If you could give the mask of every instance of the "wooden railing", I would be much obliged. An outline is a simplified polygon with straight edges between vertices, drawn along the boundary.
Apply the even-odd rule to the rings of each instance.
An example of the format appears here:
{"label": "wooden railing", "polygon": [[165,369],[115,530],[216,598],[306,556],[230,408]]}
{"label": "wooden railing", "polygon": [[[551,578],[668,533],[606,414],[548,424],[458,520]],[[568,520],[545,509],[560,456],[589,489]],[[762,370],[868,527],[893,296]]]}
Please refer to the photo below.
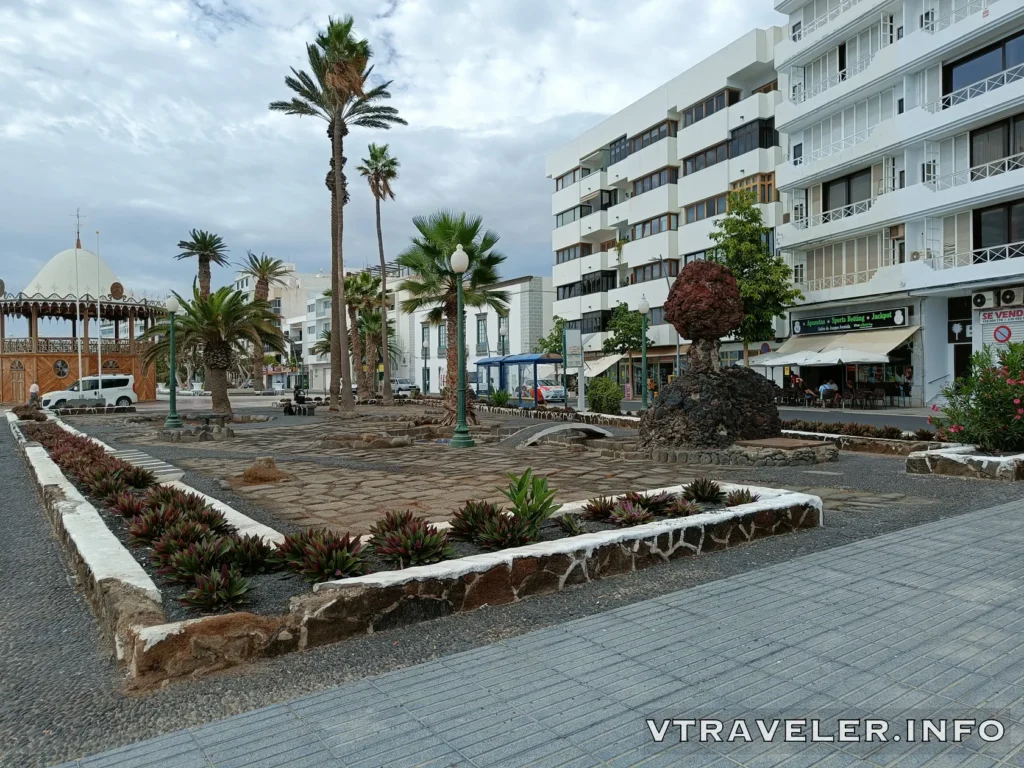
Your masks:
{"label": "wooden railing", "polygon": [[[64,338],[38,338],[37,343],[37,352],[49,354],[77,354],[80,350],[85,354],[96,354],[100,351],[99,346],[100,340],[90,338],[87,350],[84,343],[84,339]],[[4,338],[3,343],[3,354],[32,353],[32,340],[28,338]],[[102,339],[102,353],[107,354],[132,354],[131,342],[126,339]],[[136,351],[144,348],[149,343],[135,340]]]}

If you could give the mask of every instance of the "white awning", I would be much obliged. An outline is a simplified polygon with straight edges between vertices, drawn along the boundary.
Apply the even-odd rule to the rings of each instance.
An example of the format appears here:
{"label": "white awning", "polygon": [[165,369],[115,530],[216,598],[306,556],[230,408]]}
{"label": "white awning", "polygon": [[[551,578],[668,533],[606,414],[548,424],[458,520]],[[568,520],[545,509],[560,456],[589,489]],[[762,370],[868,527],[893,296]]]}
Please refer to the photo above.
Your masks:
{"label": "white awning", "polygon": [[[838,335],[821,350],[808,356],[801,362],[786,362],[780,363],[786,365],[817,366],[828,366],[844,364],[883,364],[888,362],[888,354],[906,341],[919,329],[915,327],[910,327],[871,331],[850,332]],[[773,365],[780,364],[776,361]]]}
{"label": "white awning", "polygon": [[593,377],[602,373],[622,359],[622,354],[605,356],[591,361],[585,361],[585,375],[588,377]]}
{"label": "white awning", "polygon": [[841,347],[812,354],[799,365],[806,367],[864,363],[868,364],[888,362],[889,355],[846,347]]}

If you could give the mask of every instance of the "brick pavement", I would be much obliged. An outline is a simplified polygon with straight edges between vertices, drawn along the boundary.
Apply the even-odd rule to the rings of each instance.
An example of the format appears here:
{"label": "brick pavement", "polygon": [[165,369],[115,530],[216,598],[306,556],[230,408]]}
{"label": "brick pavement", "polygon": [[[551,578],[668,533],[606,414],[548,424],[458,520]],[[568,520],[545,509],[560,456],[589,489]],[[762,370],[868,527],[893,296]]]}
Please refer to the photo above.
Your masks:
{"label": "brick pavement", "polygon": [[[1024,503],[1016,502],[842,546],[499,642],[492,645],[66,764],[78,768],[140,768],[144,766],[706,766],[733,768],[740,766],[966,766],[972,768],[1024,765],[1024,533],[1020,525]],[[678,737],[655,743],[644,719],[707,717],[826,718],[822,733],[832,733],[838,718],[998,718],[1006,728],[1002,740],[988,743],[974,735],[960,744],[930,743],[679,743]]]}

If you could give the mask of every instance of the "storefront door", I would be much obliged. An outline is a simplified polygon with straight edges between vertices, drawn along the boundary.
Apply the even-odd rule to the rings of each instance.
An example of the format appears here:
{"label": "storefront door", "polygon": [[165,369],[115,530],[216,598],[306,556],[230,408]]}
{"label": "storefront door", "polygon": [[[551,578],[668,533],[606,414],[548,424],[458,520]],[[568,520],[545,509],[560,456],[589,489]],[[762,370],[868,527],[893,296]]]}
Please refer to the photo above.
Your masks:
{"label": "storefront door", "polygon": [[961,378],[967,376],[970,371],[970,360],[973,348],[971,344],[953,344],[953,374],[954,378]]}

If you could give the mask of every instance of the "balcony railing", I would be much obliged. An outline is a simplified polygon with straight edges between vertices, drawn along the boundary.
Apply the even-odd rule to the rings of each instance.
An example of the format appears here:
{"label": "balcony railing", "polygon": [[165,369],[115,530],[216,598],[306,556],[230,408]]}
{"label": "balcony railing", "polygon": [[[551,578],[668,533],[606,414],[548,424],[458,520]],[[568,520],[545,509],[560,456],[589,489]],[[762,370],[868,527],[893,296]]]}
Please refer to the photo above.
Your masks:
{"label": "balcony railing", "polygon": [[933,33],[943,30],[954,24],[967,18],[974,14],[987,8],[990,0],[972,0],[954,9],[949,13],[931,21],[926,21],[921,28],[924,32]]}
{"label": "balcony railing", "polygon": [[939,270],[967,266],[975,264],[999,261],[1024,256],[1024,240],[998,246],[957,253],[945,254],[928,259],[927,261],[933,269]]}
{"label": "balcony railing", "polygon": [[1019,170],[1024,167],[1024,151],[998,160],[934,178],[924,184],[932,190],[941,190],[953,188],[974,181],[1004,174],[1010,171]]}
{"label": "balcony railing", "polygon": [[797,288],[803,291],[818,291],[866,283],[876,274],[877,269],[871,269],[851,273],[813,279],[796,283]]}
{"label": "balcony railing", "polygon": [[791,100],[795,103],[799,104],[847,80],[867,68],[875,56],[871,55],[858,61],[828,78],[807,88],[799,86],[794,90]]}
{"label": "balcony railing", "polygon": [[803,166],[810,165],[826,157],[838,154],[849,148],[857,145],[867,140],[878,126],[876,125],[810,152],[806,155],[799,158],[793,158],[789,161],[795,166]]}
{"label": "balcony railing", "polygon": [[866,200],[860,201],[838,208],[830,210],[814,216],[794,219],[793,224],[797,229],[803,229],[838,220],[869,211],[877,198],[871,198]]}
{"label": "balcony railing", "polygon": [[959,89],[923,105],[924,109],[932,113],[939,112],[1020,80],[1024,79],[1024,64],[1020,64],[982,80]]}
{"label": "balcony railing", "polygon": [[791,33],[791,39],[795,42],[799,41],[809,34],[829,23],[846,11],[860,3],[863,0],[842,0],[838,5],[822,14],[811,21],[800,29]]}
{"label": "balcony railing", "polygon": [[[37,353],[54,354],[76,354],[81,351],[85,354],[98,354],[100,340],[90,339],[87,349],[84,343],[85,339],[63,338],[38,338],[37,343]],[[32,338],[6,338],[3,342],[3,354],[20,354],[32,352]],[[102,353],[107,354],[131,354],[131,342],[127,340],[103,339],[102,344]],[[149,342],[136,340],[135,344],[137,349],[148,346]]]}

